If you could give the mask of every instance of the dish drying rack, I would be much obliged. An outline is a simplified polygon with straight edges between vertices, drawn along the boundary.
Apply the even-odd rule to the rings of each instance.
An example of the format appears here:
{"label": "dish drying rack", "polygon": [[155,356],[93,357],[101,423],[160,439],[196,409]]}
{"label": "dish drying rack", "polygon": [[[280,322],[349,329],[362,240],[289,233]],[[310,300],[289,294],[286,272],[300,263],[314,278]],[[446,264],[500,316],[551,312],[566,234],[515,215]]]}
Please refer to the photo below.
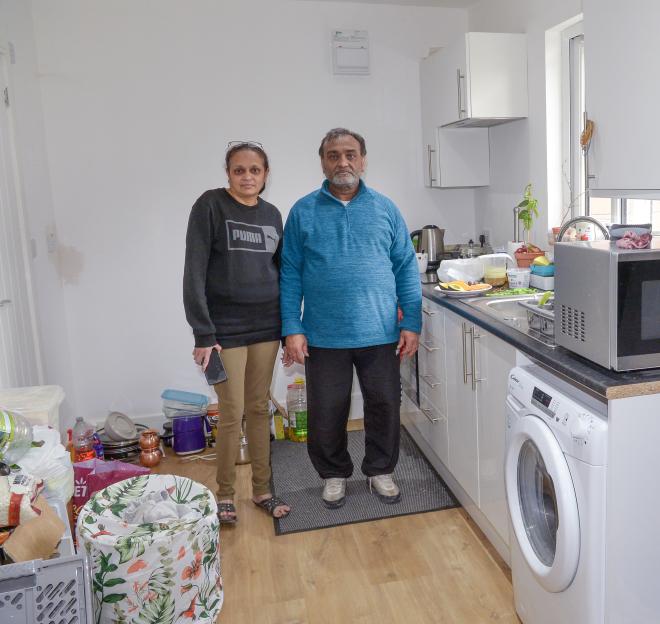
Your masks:
{"label": "dish drying rack", "polygon": [[518,303],[527,310],[528,334],[552,348],[556,347],[554,332],[554,297],[552,297],[544,304],[539,306],[536,301],[519,301]]}

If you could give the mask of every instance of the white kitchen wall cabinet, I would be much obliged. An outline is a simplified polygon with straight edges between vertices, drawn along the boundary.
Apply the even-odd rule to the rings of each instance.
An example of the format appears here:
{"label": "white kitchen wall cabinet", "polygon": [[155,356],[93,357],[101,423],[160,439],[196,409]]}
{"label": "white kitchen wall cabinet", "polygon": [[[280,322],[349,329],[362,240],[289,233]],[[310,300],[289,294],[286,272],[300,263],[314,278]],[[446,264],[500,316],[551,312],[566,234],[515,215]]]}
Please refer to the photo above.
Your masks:
{"label": "white kitchen wall cabinet", "polygon": [[589,185],[596,195],[608,195],[607,190],[660,190],[660,158],[657,108],[660,97],[660,82],[658,75],[658,59],[660,55],[660,39],[657,26],[660,21],[660,3],[655,0],[632,0],[626,3],[615,0],[583,0],[585,51],[586,110],[595,127],[589,155],[589,172],[592,176]]}
{"label": "white kitchen wall cabinet", "polygon": [[438,188],[487,186],[489,182],[489,146],[488,127],[526,117],[528,113],[526,36],[521,34],[497,33],[466,33],[448,47],[433,52],[421,62],[420,72],[425,186]]}
{"label": "white kitchen wall cabinet", "polygon": [[439,52],[437,79],[440,83],[439,114],[441,126],[452,125],[456,127],[487,127],[527,117],[528,113],[527,78],[527,42],[525,34],[468,32],[448,47]]}
{"label": "white kitchen wall cabinet", "polygon": [[489,176],[489,143],[487,128],[461,129],[441,128],[440,104],[443,96],[443,85],[438,79],[442,50],[432,54],[421,62],[420,71],[423,144],[423,161],[425,186],[433,188],[449,188],[486,186],[490,183]]}

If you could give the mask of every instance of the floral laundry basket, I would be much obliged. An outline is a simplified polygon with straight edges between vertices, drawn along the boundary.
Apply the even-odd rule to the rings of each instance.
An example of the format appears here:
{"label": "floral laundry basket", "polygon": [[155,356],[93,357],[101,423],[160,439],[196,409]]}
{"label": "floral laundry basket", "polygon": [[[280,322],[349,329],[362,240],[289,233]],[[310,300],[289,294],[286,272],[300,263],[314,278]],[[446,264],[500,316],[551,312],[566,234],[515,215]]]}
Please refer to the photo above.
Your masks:
{"label": "floral laundry basket", "polygon": [[77,524],[78,544],[84,548],[92,572],[94,619],[95,624],[135,624],[214,623],[223,604],[223,591],[220,571],[219,524],[214,496],[206,487],[190,479],[169,475],[143,475],[116,483],[96,493],[82,508]]}

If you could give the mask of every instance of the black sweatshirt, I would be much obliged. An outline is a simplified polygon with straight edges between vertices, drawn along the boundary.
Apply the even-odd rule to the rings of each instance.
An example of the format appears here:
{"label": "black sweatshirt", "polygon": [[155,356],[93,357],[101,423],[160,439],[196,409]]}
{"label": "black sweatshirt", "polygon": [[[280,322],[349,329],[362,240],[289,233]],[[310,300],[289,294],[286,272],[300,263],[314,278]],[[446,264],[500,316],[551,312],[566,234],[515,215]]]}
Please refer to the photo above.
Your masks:
{"label": "black sweatshirt", "polygon": [[191,211],[186,238],[186,249],[183,285],[183,298],[186,317],[193,330],[196,347],[208,347],[218,342],[224,349],[281,339],[281,326],[279,302],[279,262],[283,227],[281,215],[276,207],[260,198],[256,206],[246,206],[236,201],[225,189],[208,190],[196,201]]}

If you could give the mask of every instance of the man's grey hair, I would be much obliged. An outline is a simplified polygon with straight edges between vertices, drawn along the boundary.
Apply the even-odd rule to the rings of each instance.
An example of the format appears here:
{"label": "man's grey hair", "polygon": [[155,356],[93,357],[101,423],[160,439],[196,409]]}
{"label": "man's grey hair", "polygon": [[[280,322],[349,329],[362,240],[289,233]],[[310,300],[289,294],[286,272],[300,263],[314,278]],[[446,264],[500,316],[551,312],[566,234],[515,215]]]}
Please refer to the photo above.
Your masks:
{"label": "man's grey hair", "polygon": [[357,140],[360,146],[360,152],[361,156],[366,156],[367,152],[365,139],[359,134],[345,128],[335,128],[328,131],[324,137],[319,148],[319,155],[323,158],[325,144],[330,141],[337,139],[343,136],[350,136]]}

